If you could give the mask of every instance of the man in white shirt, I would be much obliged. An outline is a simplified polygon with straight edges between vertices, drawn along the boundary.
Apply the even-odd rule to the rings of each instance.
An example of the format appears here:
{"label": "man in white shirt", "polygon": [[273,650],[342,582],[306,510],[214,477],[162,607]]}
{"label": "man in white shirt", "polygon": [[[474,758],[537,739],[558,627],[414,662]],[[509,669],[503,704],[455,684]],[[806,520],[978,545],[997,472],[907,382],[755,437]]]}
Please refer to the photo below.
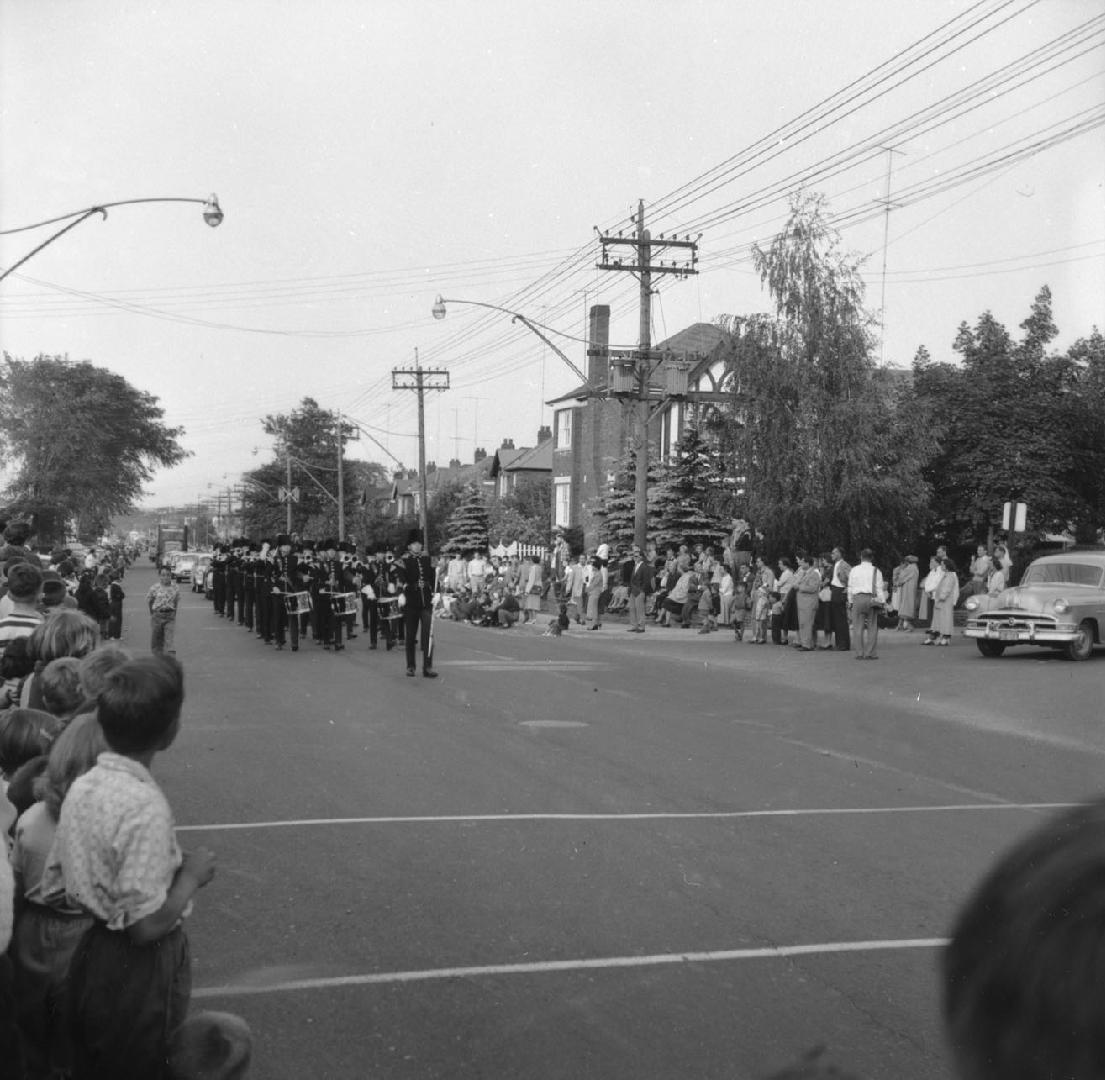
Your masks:
{"label": "man in white shirt", "polygon": [[467,570],[468,584],[475,596],[482,591],[487,570],[487,563],[481,551],[477,550],[473,554],[473,558],[468,562]]}
{"label": "man in white shirt", "polygon": [[860,553],[860,564],[851,568],[848,577],[847,591],[852,613],[851,622],[851,639],[857,659],[877,659],[878,623],[879,611],[886,598],[885,582],[881,573],[873,563],[873,552],[866,547]]}
{"label": "man in white shirt", "polygon": [[834,546],[831,553],[832,571],[830,579],[830,623],[836,650],[849,651],[851,647],[848,608],[847,588],[851,567],[844,559],[842,549]]}

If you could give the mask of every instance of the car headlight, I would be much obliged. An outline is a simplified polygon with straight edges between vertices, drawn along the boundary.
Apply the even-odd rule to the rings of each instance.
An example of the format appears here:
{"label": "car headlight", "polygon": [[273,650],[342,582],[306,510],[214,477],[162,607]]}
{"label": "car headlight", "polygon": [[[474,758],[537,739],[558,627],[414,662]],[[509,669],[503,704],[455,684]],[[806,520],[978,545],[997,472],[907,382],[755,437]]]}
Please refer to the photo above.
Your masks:
{"label": "car headlight", "polygon": [[975,611],[979,609],[980,605],[978,599],[973,596],[967,600],[964,605],[965,610],[970,611]]}
{"label": "car headlight", "polygon": [[1056,613],[1061,614],[1065,614],[1070,610],[1070,606],[1068,602],[1061,598],[1054,600],[1053,607]]}

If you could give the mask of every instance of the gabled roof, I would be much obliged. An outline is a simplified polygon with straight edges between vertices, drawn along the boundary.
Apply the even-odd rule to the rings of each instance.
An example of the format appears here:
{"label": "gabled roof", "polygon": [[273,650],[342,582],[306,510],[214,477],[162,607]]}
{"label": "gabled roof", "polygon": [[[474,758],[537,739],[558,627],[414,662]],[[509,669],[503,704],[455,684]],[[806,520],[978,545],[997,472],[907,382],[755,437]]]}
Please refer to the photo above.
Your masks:
{"label": "gabled roof", "polygon": [[553,443],[551,439],[546,439],[535,447],[523,450],[509,465],[503,467],[503,471],[512,472],[551,472],[553,461]]}
{"label": "gabled roof", "polygon": [[[699,322],[687,327],[652,347],[654,352],[671,352],[674,359],[683,359],[683,354],[700,355],[704,361],[727,336],[727,332],[715,324]],[[547,405],[554,405],[573,400],[584,400],[605,394],[607,384],[603,381],[593,385],[589,383],[581,384],[560,397],[547,401]]]}
{"label": "gabled roof", "polygon": [[523,447],[518,449],[510,448],[499,448],[494,455],[490,475],[493,479],[501,472],[509,470],[518,459],[529,452],[530,448]]}

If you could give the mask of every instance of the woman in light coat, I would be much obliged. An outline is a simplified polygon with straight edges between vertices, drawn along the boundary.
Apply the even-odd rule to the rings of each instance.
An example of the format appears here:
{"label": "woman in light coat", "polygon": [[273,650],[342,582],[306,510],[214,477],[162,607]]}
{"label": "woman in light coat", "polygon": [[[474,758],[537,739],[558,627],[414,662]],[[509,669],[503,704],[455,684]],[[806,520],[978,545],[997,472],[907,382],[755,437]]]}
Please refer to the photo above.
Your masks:
{"label": "woman in light coat", "polygon": [[913,631],[916,616],[919,575],[917,556],[907,555],[900,566],[894,571],[896,597],[897,601],[896,607],[899,617],[898,629],[907,632]]}
{"label": "woman in light coat", "polygon": [[933,611],[931,627],[924,644],[945,646],[949,645],[954,626],[954,609],[959,597],[959,589],[955,566],[951,558],[944,558],[942,566],[943,574],[933,594]]}

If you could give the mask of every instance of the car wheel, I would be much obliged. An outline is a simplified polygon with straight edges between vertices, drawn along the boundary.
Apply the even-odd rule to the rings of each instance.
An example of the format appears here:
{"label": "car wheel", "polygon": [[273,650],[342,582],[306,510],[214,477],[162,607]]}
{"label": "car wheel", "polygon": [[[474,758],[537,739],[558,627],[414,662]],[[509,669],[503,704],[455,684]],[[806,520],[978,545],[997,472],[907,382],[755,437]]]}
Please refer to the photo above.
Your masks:
{"label": "car wheel", "polygon": [[985,657],[990,658],[997,658],[1002,656],[1006,647],[1003,643],[982,639],[976,639],[976,644],[980,653]]}
{"label": "car wheel", "polygon": [[1065,651],[1067,658],[1073,661],[1087,660],[1092,655],[1094,640],[1094,632],[1092,623],[1087,619],[1080,624],[1075,638],[1066,647]]}

